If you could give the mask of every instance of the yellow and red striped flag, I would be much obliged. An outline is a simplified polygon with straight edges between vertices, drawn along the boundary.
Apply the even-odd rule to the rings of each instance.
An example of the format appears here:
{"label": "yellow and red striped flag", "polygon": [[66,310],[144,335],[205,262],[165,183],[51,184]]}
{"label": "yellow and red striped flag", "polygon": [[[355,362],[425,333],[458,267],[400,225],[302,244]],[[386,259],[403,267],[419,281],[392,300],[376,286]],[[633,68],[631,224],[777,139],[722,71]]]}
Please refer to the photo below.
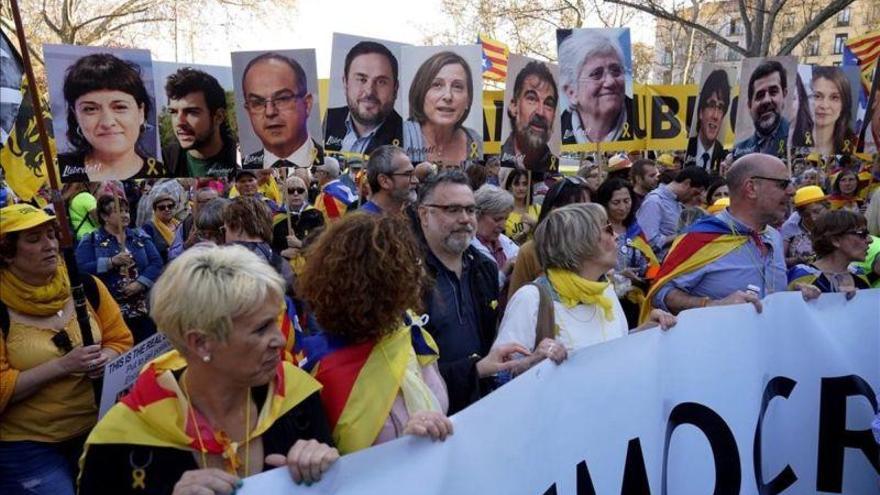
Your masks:
{"label": "yellow and red striped flag", "polygon": [[855,59],[856,59],[862,75],[863,83],[866,89],[870,88],[872,75],[880,57],[880,29],[861,36],[848,40],[846,44],[849,51]]}
{"label": "yellow and red striped flag", "polygon": [[499,81],[505,81],[507,74],[507,68],[509,49],[507,45],[499,41],[491,39],[484,35],[480,34],[478,40],[482,47],[482,62],[483,78]]}

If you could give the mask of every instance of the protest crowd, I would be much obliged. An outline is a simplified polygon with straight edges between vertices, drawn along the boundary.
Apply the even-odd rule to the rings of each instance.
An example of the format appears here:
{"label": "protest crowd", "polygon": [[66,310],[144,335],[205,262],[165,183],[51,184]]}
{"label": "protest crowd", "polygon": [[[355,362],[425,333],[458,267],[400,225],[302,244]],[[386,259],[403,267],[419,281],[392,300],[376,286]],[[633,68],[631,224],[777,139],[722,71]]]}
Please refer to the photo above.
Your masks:
{"label": "protest crowd", "polygon": [[[642,150],[581,153],[576,169],[562,173],[549,143],[552,127],[561,126],[563,146],[626,139],[633,120],[629,96],[609,114],[604,101],[573,97],[561,116],[556,105],[571,85],[612,84],[624,69],[613,60],[593,69],[590,59],[556,77],[542,65],[526,64],[523,77],[509,83],[511,133],[497,157],[482,153],[482,138],[465,120],[475,97],[468,62],[452,50],[434,53],[418,69],[408,96],[415,109],[405,120],[387,103],[397,89],[397,61],[382,45],[365,43],[352,48],[345,60],[347,106],[326,111],[323,144],[312,131],[284,120],[289,112],[313,106],[301,69],[286,56],[270,53],[249,60],[241,76],[248,115],[262,146],[246,153],[228,127],[223,91],[193,69],[180,69],[165,86],[176,138],[162,150],[162,160],[132,151],[126,177],[99,178],[87,164],[103,151],[100,130],[125,123],[87,124],[88,112],[102,113],[100,97],[78,108],[85,95],[140,91],[111,56],[85,55],[66,73],[64,95],[77,102],[67,119],[69,140],[81,149],[58,157],[70,173],[61,191],[69,225],[61,225],[48,197],[22,201],[5,188],[0,228],[0,493],[168,493],[181,494],[234,493],[244,478],[278,466],[287,466],[295,483],[316,483],[339,457],[410,434],[440,441],[455,433],[448,417],[478,402],[545,359],[563,366],[571,353],[655,327],[674,333],[679,312],[712,306],[744,304],[761,313],[763,299],[776,292],[798,291],[807,302],[837,291],[856,298],[859,290],[880,287],[880,154],[777,152],[778,135],[788,140],[789,124],[772,100],[783,67],[758,67],[749,87],[754,133],[727,152],[717,135],[697,136],[687,152]],[[92,389],[107,363],[159,332],[175,348],[145,365],[135,383],[99,421]],[[76,238],[74,259],[86,294],[93,344],[84,346],[58,233],[68,228]],[[730,86],[726,79],[699,96],[700,122],[718,121],[731,109]],[[580,53],[603,40],[574,34],[560,46],[560,54]],[[389,74],[376,76],[364,61],[383,58]],[[101,70],[117,71],[118,81],[105,88],[97,78]]]}

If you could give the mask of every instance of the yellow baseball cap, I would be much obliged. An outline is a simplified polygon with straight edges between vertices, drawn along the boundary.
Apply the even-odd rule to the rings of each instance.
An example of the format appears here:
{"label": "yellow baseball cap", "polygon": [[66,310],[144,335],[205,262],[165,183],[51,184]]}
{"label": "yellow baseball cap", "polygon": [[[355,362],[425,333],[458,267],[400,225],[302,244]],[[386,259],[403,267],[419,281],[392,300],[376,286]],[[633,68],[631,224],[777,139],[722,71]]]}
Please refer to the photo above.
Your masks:
{"label": "yellow baseball cap", "polygon": [[664,153],[659,156],[656,161],[667,168],[671,168],[675,166],[674,159],[672,155],[667,153]]}
{"label": "yellow baseball cap", "polygon": [[818,163],[822,161],[821,159],[821,155],[818,153],[813,152],[815,153],[810,153],[807,157],[807,161],[812,162],[814,162]]}
{"label": "yellow baseball cap", "polygon": [[824,192],[819,186],[812,185],[799,188],[796,192],[794,199],[794,203],[795,207],[799,207],[826,199]]}
{"label": "yellow baseball cap", "polygon": [[29,204],[22,203],[0,208],[0,235],[4,235],[8,233],[23,231],[54,220],[56,217],[48,214],[42,210]]}
{"label": "yellow baseball cap", "polygon": [[723,197],[716,200],[712,205],[708,206],[707,210],[709,214],[713,215],[725,209],[730,206],[730,201],[729,197]]}

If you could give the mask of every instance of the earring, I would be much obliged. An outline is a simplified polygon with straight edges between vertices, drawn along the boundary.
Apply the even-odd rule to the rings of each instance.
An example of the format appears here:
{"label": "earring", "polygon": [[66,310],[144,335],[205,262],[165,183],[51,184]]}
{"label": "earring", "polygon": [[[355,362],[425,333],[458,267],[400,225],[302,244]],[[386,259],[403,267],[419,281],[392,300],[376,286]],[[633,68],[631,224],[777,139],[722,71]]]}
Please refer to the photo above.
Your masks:
{"label": "earring", "polygon": [[210,362],[211,358],[211,356],[210,355],[206,355],[202,357],[202,361],[206,363]]}
{"label": "earring", "polygon": [[84,137],[81,129],[78,125],[76,128],[76,134],[80,137],[84,139]]}

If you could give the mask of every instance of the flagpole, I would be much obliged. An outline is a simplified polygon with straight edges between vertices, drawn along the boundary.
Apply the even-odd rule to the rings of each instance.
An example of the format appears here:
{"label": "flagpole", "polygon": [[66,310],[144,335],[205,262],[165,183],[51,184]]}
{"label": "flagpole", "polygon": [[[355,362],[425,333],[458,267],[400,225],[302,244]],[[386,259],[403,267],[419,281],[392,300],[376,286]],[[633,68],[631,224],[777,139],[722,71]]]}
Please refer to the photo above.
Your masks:
{"label": "flagpole", "polygon": [[[10,0],[13,17],[28,85],[44,160],[49,177],[51,198],[58,221],[59,240],[70,282],[75,311],[83,346],[95,345],[86,304],[86,298],[73,250],[74,238],[71,230],[66,207],[62,197],[60,183],[43,116],[43,109],[37,89],[32,65],[17,0]],[[92,380],[96,404],[100,403],[102,381]]]}

